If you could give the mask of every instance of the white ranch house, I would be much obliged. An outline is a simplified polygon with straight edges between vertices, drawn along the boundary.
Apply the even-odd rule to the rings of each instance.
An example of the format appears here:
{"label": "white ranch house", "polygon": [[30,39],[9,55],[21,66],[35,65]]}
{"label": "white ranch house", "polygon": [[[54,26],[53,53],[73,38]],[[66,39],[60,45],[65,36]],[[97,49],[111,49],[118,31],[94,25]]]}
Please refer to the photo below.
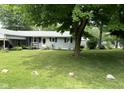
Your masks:
{"label": "white ranch house", "polygon": [[[23,46],[23,45],[33,48],[42,49],[46,47],[48,47],[50,49],[74,49],[74,47],[75,43],[73,37],[72,39],[72,35],[70,35],[68,31],[64,32],[63,34],[59,32],[53,31],[15,31],[3,29],[1,29],[0,32],[0,47],[6,48],[11,46],[12,47],[19,46]],[[82,44],[85,48],[86,46],[86,39],[82,38],[81,46]]]}

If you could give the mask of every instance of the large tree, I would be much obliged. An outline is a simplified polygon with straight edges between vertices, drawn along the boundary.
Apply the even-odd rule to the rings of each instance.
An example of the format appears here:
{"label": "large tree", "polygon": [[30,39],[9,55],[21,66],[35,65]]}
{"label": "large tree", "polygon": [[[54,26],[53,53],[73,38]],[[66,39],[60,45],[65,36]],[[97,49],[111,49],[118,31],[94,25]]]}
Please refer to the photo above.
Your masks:
{"label": "large tree", "polygon": [[115,11],[116,7],[116,5],[98,5],[98,8],[97,6],[94,12],[93,11],[94,17],[92,19],[93,23],[94,21],[93,25],[96,25],[99,29],[99,37],[98,44],[98,48],[101,48],[102,46],[102,37],[104,29],[104,26],[105,28],[108,24],[111,18],[111,17]]}
{"label": "large tree", "polygon": [[[75,56],[79,56],[80,54],[80,48],[81,38],[84,33],[84,30],[87,24],[88,25],[91,21],[91,24],[93,20],[96,23],[100,29],[100,44],[101,46],[102,31],[103,25],[109,22],[109,18],[111,18],[111,12],[116,8],[112,7],[115,5],[25,5],[25,10],[28,11],[28,17],[29,15],[31,19],[33,24],[41,25],[45,27],[45,26],[47,27],[48,25],[55,24],[55,25],[59,24],[58,31],[59,31],[63,32],[68,30],[74,36],[75,40],[75,50],[74,54]],[[110,10],[112,11],[109,11]]]}
{"label": "large tree", "polygon": [[123,36],[124,32],[124,5],[116,5],[116,8],[112,16],[108,26],[109,30],[111,34],[111,35],[115,35],[116,37],[115,49],[116,48],[118,48],[118,43],[121,38],[124,38],[124,34]]}
{"label": "large tree", "polygon": [[28,11],[28,15],[31,16],[31,20],[33,20],[32,22],[33,24],[37,24],[38,27],[38,25],[41,26],[39,25],[45,26],[43,27],[53,24],[57,24],[55,25],[59,24],[58,29],[58,31],[64,32],[65,31],[70,31],[70,33],[74,36],[75,40],[75,50],[74,54],[75,56],[79,56],[80,54],[80,46],[81,38],[84,32],[84,30],[86,26],[88,23],[89,19],[92,15],[92,9],[96,8],[95,7],[95,5],[28,5],[27,7],[27,4],[25,9]]}

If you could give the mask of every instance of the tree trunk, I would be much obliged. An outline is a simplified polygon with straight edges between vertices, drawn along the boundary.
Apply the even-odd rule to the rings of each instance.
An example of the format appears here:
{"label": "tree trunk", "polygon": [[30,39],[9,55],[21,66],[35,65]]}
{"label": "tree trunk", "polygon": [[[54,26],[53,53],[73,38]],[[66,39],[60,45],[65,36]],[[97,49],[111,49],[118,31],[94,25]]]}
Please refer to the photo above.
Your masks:
{"label": "tree trunk", "polygon": [[80,24],[76,30],[75,33],[75,46],[74,55],[77,57],[81,56],[80,55],[80,48],[81,38],[87,23],[88,19],[84,19],[86,20],[82,20]]}
{"label": "tree trunk", "polygon": [[118,38],[117,36],[115,44],[115,48],[118,48]]}
{"label": "tree trunk", "polygon": [[75,49],[74,54],[76,57],[80,56],[80,46],[81,40],[81,36],[78,35],[80,34],[82,34],[77,31],[78,32],[74,34],[76,34],[75,37]]}
{"label": "tree trunk", "polygon": [[100,28],[99,39],[98,46],[99,50],[102,46],[102,34],[103,30],[102,32],[103,25],[101,23]]}

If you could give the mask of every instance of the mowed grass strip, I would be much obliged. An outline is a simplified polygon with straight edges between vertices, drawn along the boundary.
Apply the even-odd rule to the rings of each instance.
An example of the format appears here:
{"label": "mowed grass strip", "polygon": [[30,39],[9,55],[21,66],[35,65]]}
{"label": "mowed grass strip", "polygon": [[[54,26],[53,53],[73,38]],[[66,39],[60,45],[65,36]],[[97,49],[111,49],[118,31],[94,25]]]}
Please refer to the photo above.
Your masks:
{"label": "mowed grass strip", "polygon": [[[10,51],[6,53],[4,52],[0,52],[0,71],[3,69],[7,69],[10,70],[6,73],[2,73],[0,72],[0,88],[56,88],[106,88],[124,88],[124,51],[120,50],[85,50],[81,52],[81,57],[77,58],[72,55],[73,51],[47,50],[23,50],[21,51]],[[108,74],[112,74],[117,79],[113,80],[106,80],[106,75]],[[40,74],[36,76],[32,75],[32,71],[36,71]],[[73,72],[74,73],[74,77],[69,77],[69,72]]]}

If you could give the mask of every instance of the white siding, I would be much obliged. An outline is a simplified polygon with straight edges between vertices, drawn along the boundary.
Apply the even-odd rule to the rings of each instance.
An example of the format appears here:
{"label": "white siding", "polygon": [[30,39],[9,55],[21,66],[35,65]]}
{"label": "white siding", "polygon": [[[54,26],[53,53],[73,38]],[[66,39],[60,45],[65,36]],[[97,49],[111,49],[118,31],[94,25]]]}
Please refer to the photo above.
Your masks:
{"label": "white siding", "polygon": [[[57,42],[54,41],[54,42],[50,41],[50,38],[45,38],[46,39],[46,43],[45,44],[43,44],[43,37],[40,44],[39,44],[39,46],[42,49],[42,45],[45,45],[48,46],[49,48],[52,49],[53,47],[52,47],[52,44],[54,46],[54,49],[73,49],[74,48],[74,39],[72,43],[70,42],[70,40],[68,42],[65,43],[64,41],[64,38],[57,38]],[[71,39],[69,38],[69,39]]]}

